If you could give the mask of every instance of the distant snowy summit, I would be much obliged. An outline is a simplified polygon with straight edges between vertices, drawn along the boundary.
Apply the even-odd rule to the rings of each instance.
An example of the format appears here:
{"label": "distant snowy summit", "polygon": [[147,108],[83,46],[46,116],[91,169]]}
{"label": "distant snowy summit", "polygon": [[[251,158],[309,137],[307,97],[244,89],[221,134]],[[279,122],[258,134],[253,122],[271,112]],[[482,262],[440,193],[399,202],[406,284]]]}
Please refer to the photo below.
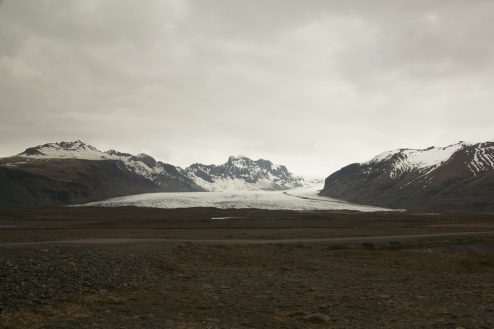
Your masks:
{"label": "distant snowy summit", "polygon": [[424,149],[400,149],[382,153],[367,162],[352,164],[332,174],[326,179],[324,188],[320,194],[355,202],[389,207],[425,210],[474,210],[483,211],[494,210],[494,142],[472,144],[461,142],[444,147],[431,147]]}
{"label": "distant snowy summit", "polygon": [[18,156],[23,156],[37,158],[72,158],[85,159],[98,160],[106,158],[109,154],[100,151],[94,147],[85,143],[80,140],[77,140],[73,142],[64,142],[50,143],[28,148]]}
{"label": "distant snowy summit", "polygon": [[195,183],[208,191],[243,190],[286,190],[304,186],[304,178],[293,175],[284,165],[274,165],[271,161],[260,159],[255,161],[245,156],[230,156],[225,164],[217,165],[206,165],[198,163],[189,166],[186,170]]}
{"label": "distant snowy summit", "polygon": [[453,156],[464,158],[463,164],[465,169],[469,170],[472,176],[476,176],[494,168],[494,143],[490,142],[473,144],[462,142],[444,147],[431,147],[424,149],[401,149],[385,152],[377,156],[370,161],[362,164],[372,168],[383,164],[389,167],[387,171],[391,178],[398,178],[402,175],[414,171],[419,171],[423,172],[432,171],[445,164],[451,160]]}

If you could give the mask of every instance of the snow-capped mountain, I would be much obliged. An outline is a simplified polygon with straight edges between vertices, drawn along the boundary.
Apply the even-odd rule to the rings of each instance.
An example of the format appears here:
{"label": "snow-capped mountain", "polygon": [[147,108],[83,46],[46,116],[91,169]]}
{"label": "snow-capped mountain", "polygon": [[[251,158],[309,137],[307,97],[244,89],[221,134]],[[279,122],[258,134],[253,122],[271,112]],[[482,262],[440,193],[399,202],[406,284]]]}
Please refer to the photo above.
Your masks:
{"label": "snow-capped mountain", "polygon": [[141,193],[158,192],[186,192],[205,191],[201,187],[194,183],[182,169],[173,165],[157,161],[150,156],[145,154],[133,155],[112,150],[103,152],[92,146],[79,141],[71,142],[50,143],[27,149],[19,155],[0,159],[0,207],[41,207],[90,202],[114,197]]}
{"label": "snow-capped mountain", "polygon": [[262,159],[255,161],[243,156],[237,157],[231,156],[226,163],[219,165],[205,165],[197,163],[190,166],[184,170],[180,168],[158,161],[146,154],[133,155],[112,150],[104,152],[79,140],[71,142],[50,143],[27,149],[18,156],[39,159],[69,159],[92,160],[118,160],[129,170],[159,185],[163,184],[163,176],[188,179],[199,187],[207,191],[238,190],[283,190],[303,186],[303,178],[295,176],[289,172],[285,166],[275,165],[269,161]]}
{"label": "snow-capped mountain", "polygon": [[112,155],[99,151],[98,149],[79,140],[72,142],[68,142],[48,143],[34,147],[28,148],[23,152],[19,154],[19,156],[35,158],[71,158],[78,159],[99,160],[111,158]]}
{"label": "snow-capped mountain", "polygon": [[207,165],[196,163],[185,169],[191,179],[198,185],[208,191],[243,190],[284,190],[304,186],[304,181],[302,177],[296,176],[289,172],[285,166],[281,165],[274,165],[271,161],[260,159],[255,161],[245,156],[230,156],[227,162],[221,165]]}
{"label": "snow-capped mountain", "polygon": [[49,143],[27,149],[18,156],[35,159],[67,159],[90,160],[96,161],[101,160],[108,160],[119,161],[124,168],[134,173],[159,186],[168,187],[176,185],[174,189],[183,190],[177,185],[184,184],[184,191],[199,191],[203,189],[196,185],[188,177],[184,170],[178,167],[158,161],[146,154],[133,155],[113,150],[103,152],[94,147],[79,140],[72,142]]}
{"label": "snow-capped mountain", "polygon": [[425,171],[432,170],[448,160],[455,152],[462,148],[465,144],[461,142],[460,143],[447,146],[448,147],[432,147],[424,149],[402,149],[385,152],[378,155],[368,162],[361,164],[371,167],[369,168],[379,167],[380,164],[385,164],[389,165],[389,176],[394,179],[399,177],[404,174],[414,171]]}
{"label": "snow-capped mountain", "polygon": [[292,175],[284,166],[277,166],[266,160],[253,161],[245,157],[230,157],[227,163],[219,166],[195,164],[185,169],[159,161],[146,154],[134,155],[113,150],[104,151],[78,140],[73,142],[50,143],[29,148],[16,156],[0,159],[0,206],[15,206],[19,205],[42,206],[89,202],[111,197],[150,192],[185,192],[235,190],[279,190],[302,186],[303,178]]}
{"label": "snow-capped mountain", "polygon": [[341,198],[349,201],[398,208],[438,210],[485,210],[494,209],[494,175],[494,142],[471,144],[460,142],[446,147],[431,147],[424,149],[401,149],[382,153],[367,162],[347,166],[329,176],[326,180],[322,195]]}

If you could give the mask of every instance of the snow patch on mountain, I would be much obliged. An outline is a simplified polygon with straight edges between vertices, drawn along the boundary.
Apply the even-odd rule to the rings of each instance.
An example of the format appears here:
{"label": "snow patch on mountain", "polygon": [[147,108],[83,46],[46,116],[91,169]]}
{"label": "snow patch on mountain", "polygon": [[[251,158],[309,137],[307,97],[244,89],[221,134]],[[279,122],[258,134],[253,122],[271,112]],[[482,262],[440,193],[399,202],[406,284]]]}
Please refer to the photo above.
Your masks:
{"label": "snow patch on mountain", "polygon": [[331,197],[340,198],[353,202],[417,210],[458,211],[485,211],[492,212],[494,207],[492,201],[494,174],[494,142],[486,142],[473,144],[462,142],[444,147],[432,147],[420,150],[406,149],[391,151],[380,154],[368,162],[351,164],[334,173],[327,177],[321,195]]}
{"label": "snow patch on mountain", "polygon": [[480,143],[475,145],[473,152],[472,159],[467,164],[467,166],[473,175],[476,176],[481,174],[487,171],[494,169],[494,143]]}
{"label": "snow patch on mountain", "polygon": [[71,158],[76,159],[99,160],[113,158],[114,156],[100,151],[96,148],[81,141],[79,140],[72,142],[64,142],[50,143],[26,149],[23,153],[18,155],[33,158]]}
{"label": "snow patch on mountain", "polygon": [[462,142],[444,147],[431,147],[424,149],[401,149],[385,152],[378,155],[368,162],[362,163],[362,165],[367,165],[372,166],[380,163],[391,162],[391,169],[389,172],[390,177],[395,178],[399,177],[401,174],[416,170],[427,172],[433,170],[449,160],[453,154],[454,154],[469,144]]}
{"label": "snow patch on mountain", "polygon": [[401,149],[385,152],[376,156],[368,162],[361,163],[362,169],[365,173],[370,174],[379,171],[388,173],[389,177],[395,179],[412,172],[418,173],[418,176],[412,181],[408,182],[405,186],[418,181],[424,181],[424,189],[428,183],[422,179],[439,168],[451,161],[453,157],[462,157],[464,163],[473,177],[477,176],[494,169],[494,142],[486,142],[474,144],[462,142],[444,147],[431,147],[424,149]]}

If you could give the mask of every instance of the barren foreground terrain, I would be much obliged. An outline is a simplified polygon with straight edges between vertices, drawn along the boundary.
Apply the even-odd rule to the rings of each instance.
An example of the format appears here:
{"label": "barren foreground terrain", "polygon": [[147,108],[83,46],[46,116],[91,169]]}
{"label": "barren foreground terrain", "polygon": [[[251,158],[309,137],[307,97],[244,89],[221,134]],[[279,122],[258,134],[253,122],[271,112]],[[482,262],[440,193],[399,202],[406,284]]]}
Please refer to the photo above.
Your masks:
{"label": "barren foreground terrain", "polygon": [[288,211],[195,209],[91,208],[56,209],[0,212],[0,328],[412,328],[494,328],[494,215],[465,215],[410,213],[304,212]]}

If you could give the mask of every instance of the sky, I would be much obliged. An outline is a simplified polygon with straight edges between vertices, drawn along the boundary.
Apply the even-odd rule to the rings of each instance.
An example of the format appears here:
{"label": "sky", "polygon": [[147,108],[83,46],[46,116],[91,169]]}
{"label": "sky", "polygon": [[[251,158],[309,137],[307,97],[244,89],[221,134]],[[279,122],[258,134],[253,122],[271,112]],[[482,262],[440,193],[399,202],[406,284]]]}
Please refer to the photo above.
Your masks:
{"label": "sky", "polygon": [[294,173],[314,177],[324,177],[350,163],[363,162],[384,151],[399,148],[424,148],[434,145],[443,146],[462,141],[477,142],[494,140],[494,0],[207,0],[0,0],[0,156],[16,155],[28,147],[51,142],[80,139],[102,150],[113,149],[133,153],[147,153],[160,160],[184,167],[195,162],[221,164],[231,155],[243,155],[284,164]]}

